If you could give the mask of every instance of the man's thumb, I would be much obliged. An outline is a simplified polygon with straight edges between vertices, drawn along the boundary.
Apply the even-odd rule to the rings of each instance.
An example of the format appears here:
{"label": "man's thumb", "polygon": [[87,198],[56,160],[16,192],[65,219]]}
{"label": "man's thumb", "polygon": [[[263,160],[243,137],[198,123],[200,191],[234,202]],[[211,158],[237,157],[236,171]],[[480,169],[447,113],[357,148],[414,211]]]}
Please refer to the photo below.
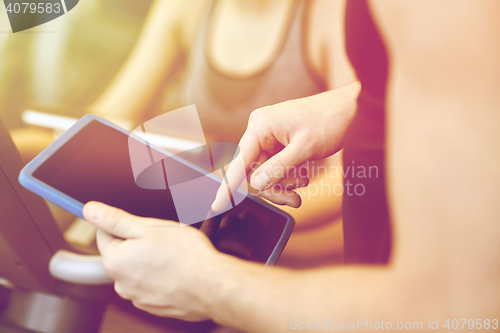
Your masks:
{"label": "man's thumb", "polygon": [[120,209],[96,202],[88,202],[83,209],[83,214],[86,220],[98,228],[116,237],[124,239],[133,238],[139,238],[145,235],[144,225],[136,221],[136,217]]}

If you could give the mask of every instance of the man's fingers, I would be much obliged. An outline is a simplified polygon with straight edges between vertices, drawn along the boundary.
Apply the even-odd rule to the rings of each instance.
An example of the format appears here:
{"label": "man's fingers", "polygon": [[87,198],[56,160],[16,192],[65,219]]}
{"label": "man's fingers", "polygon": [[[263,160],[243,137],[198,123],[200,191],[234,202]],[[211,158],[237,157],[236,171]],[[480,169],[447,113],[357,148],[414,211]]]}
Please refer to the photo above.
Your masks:
{"label": "man's fingers", "polygon": [[289,191],[292,190],[308,186],[309,182],[309,178],[303,177],[289,177],[280,181],[277,185],[284,189]]}
{"label": "man's fingers", "polygon": [[284,179],[267,190],[254,192],[252,194],[261,196],[271,202],[280,205],[287,205],[291,207],[296,208],[300,207],[301,203],[301,199],[299,194],[293,191],[293,190],[307,186],[309,183],[309,178],[297,177],[295,178],[286,178]]}
{"label": "man's fingers", "polygon": [[304,149],[303,144],[304,144],[303,140],[296,138],[287,146],[260,166],[253,174],[251,178],[251,186],[256,189],[262,191],[269,188],[286,177],[293,167],[296,167],[311,157],[311,153],[309,149]]}
{"label": "man's fingers", "polygon": [[96,202],[88,202],[83,209],[83,214],[86,220],[98,228],[113,236],[124,239],[133,238],[139,238],[145,235],[145,226],[138,221],[136,217],[120,209],[108,206],[104,204]]}
{"label": "man's fingers", "polygon": [[299,194],[292,190],[308,186],[309,182],[309,178],[302,176],[297,176],[295,177],[288,177],[282,180],[273,186],[263,191],[256,190],[251,187],[248,188],[252,190],[252,195],[259,195],[275,204],[282,205],[287,205],[291,207],[296,208],[300,207],[301,203],[301,199]]}
{"label": "man's fingers", "polygon": [[260,193],[262,197],[275,204],[282,205],[287,205],[294,208],[299,208],[301,204],[301,199],[300,195],[293,191],[282,188],[276,185]]}
{"label": "man's fingers", "polygon": [[252,164],[258,158],[260,151],[260,146],[257,138],[253,132],[246,131],[238,146],[237,156],[233,159],[225,173],[222,183],[217,192],[216,197],[212,205],[212,210],[215,212],[221,212],[232,206],[229,193],[233,193],[246,178],[247,169],[248,171]]}

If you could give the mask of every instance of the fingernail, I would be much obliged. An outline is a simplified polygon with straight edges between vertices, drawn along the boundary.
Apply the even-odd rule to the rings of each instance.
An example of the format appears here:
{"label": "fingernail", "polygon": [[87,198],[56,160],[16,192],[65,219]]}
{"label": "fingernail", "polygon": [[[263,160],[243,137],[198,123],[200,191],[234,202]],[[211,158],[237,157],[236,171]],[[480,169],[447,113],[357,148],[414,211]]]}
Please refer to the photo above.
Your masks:
{"label": "fingernail", "polygon": [[[211,205],[211,209],[214,214],[217,213],[221,213],[231,208],[232,208],[231,202],[229,201],[222,202],[218,201],[219,202],[215,202]],[[230,198],[226,199],[229,200],[229,199]]]}
{"label": "fingernail", "polygon": [[256,187],[258,189],[265,189],[270,182],[271,178],[264,172],[260,172],[254,179],[253,184],[254,182],[254,187]]}

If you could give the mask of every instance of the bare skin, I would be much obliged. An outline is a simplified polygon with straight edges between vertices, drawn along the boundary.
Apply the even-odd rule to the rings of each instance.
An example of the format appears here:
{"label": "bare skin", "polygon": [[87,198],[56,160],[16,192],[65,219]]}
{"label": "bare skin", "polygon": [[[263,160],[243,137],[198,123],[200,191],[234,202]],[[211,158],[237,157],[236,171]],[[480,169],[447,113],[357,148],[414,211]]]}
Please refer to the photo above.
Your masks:
{"label": "bare skin", "polygon": [[[449,331],[441,325],[448,318],[497,318],[500,313],[500,249],[498,245],[500,227],[498,223],[500,191],[499,113],[500,99],[498,92],[500,73],[500,3],[494,0],[472,1],[416,1],[382,0],[369,3],[391,54],[388,111],[388,178],[390,206],[395,241],[391,264],[383,267],[351,266],[300,271],[264,267],[239,260],[216,252],[202,234],[189,228],[162,228],[161,235],[147,226],[150,222],[95,203],[86,204],[84,211],[86,218],[103,230],[98,241],[108,273],[116,280],[117,291],[151,313],[190,319],[209,317],[222,324],[253,332],[282,332],[290,330],[290,320],[319,321],[326,318],[341,322],[362,318],[374,322],[423,321],[423,331],[428,330],[428,319],[440,319],[439,331]],[[304,117],[300,108],[296,108],[265,133],[251,132],[242,139],[242,151],[250,160],[259,154],[261,147],[257,142],[273,142],[268,133],[285,138],[283,150],[269,159],[268,164],[278,168],[334,152],[339,147],[319,145],[322,136],[331,135],[335,143],[341,143],[342,125],[333,134],[321,129],[324,117]],[[261,122],[267,122],[291,103],[270,107],[251,119],[249,129]],[[314,132],[319,133],[299,156],[287,156],[287,151],[300,152],[295,140],[304,140],[302,136]],[[258,181],[257,171],[252,178],[252,185],[264,189],[280,179]],[[338,98],[333,91],[325,94],[324,106],[335,106]],[[168,242],[152,242],[157,237],[170,237]],[[297,126],[297,119],[306,119],[301,126]],[[214,207],[223,206],[224,202],[216,201]],[[303,99],[295,105],[303,105],[309,100]],[[347,107],[343,119],[350,119]],[[319,105],[312,96],[310,105]]]}
{"label": "bare skin", "polygon": [[[186,0],[178,1],[156,0],[153,5],[136,47],[126,63],[111,85],[90,108],[92,112],[104,117],[132,119],[136,119],[147,106],[161,85],[164,79],[175,67],[177,58],[181,53],[189,55],[201,23],[212,2],[205,0]],[[282,37],[286,32],[295,2],[291,0],[284,1],[268,0],[223,0],[217,2],[210,27],[211,33],[208,43],[207,54],[220,70],[235,75],[247,75],[255,72],[272,62],[280,50]],[[344,50],[343,21],[344,0],[315,0],[307,3],[309,9],[305,24],[305,53],[314,70],[322,75],[330,89],[344,85],[356,80]],[[292,237],[296,236],[301,229],[317,229],[318,241],[324,243],[329,240],[338,245],[333,248],[339,250],[343,236],[337,231],[325,233],[321,226],[335,221],[340,222],[341,208],[341,196],[332,192],[324,195],[314,194],[310,189],[302,189],[303,196],[301,201],[295,193],[287,190],[288,196],[274,197],[270,192],[264,196],[280,205],[285,205],[284,209],[294,217],[297,227]],[[319,188],[323,183],[330,189],[342,183],[341,177],[316,177],[310,180]],[[291,249],[299,242],[292,242],[283,255],[298,253],[301,248]],[[326,254],[322,249],[317,254]]]}
{"label": "bare skin", "polygon": [[[110,117],[133,119],[144,109],[166,75],[171,71],[179,52],[188,55],[202,20],[211,2],[207,0],[192,0],[174,1],[156,0],[151,9],[136,47],[127,62],[108,89],[91,107],[95,113]],[[229,72],[243,75],[263,66],[274,58],[276,51],[276,41],[280,39],[289,17],[293,1],[245,0],[225,0],[219,2],[216,22],[209,54],[217,65]],[[345,0],[313,0],[310,5],[310,10],[307,20],[306,52],[314,69],[319,73],[325,73],[325,80],[330,88],[342,86],[354,80],[354,76],[344,50],[343,25],[343,12]]]}

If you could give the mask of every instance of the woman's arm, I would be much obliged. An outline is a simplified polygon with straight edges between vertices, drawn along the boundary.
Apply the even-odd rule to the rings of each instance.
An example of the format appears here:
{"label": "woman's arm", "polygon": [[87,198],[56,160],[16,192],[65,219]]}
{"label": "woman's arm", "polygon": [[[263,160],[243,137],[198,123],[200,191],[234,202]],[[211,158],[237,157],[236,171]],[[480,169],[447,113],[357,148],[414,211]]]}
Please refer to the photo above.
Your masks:
{"label": "woman's arm", "polygon": [[157,91],[165,77],[172,68],[180,52],[190,44],[191,32],[190,26],[197,23],[203,14],[207,1],[203,0],[156,0],[153,4],[145,23],[143,30],[131,55],[112,83],[99,99],[90,107],[93,112],[100,115],[115,118],[136,118]]}
{"label": "woman's arm", "polygon": [[[369,330],[368,322],[394,328],[409,322],[412,330],[429,330],[429,322],[439,321],[438,331],[449,331],[444,325],[448,319],[490,320],[490,328],[500,312],[500,250],[499,246],[500,154],[499,148],[500,96],[497,92],[500,78],[500,3],[496,1],[420,1],[409,2],[382,0],[373,3],[377,22],[381,25],[391,53],[391,76],[389,82],[388,166],[390,206],[395,238],[391,263],[384,267],[339,267],[298,272],[253,264],[216,252],[203,234],[193,228],[177,228],[167,221],[164,228],[153,228],[161,222],[134,217],[118,210],[90,203],[83,208],[86,218],[101,229],[98,241],[107,272],[115,279],[117,292],[141,308],[153,313],[190,319],[212,318],[220,323],[253,332],[279,332],[294,329],[295,323],[346,323],[348,327]],[[247,166],[258,157],[260,150],[272,149],[277,142],[286,147],[262,166],[266,176],[255,172],[251,182],[262,190],[283,178],[275,171],[297,165],[305,160],[333,153],[341,145],[342,131],[350,119],[331,112],[343,109],[323,94],[298,108],[282,103],[287,116],[274,117],[274,112],[262,112],[251,120],[250,131],[241,141],[240,150]],[[228,176],[231,186],[244,179],[245,171],[231,166]],[[213,207],[221,209],[226,205],[219,198]],[[312,118],[308,107],[317,111]]]}

